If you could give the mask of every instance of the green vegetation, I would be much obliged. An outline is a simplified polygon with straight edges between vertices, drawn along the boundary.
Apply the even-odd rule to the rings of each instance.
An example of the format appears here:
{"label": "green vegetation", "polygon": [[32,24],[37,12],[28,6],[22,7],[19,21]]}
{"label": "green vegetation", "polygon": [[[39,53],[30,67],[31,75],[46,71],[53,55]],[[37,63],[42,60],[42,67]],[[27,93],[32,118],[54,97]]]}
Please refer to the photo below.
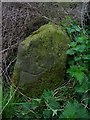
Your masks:
{"label": "green vegetation", "polygon": [[19,118],[25,118],[33,120],[37,119],[38,120],[41,118],[41,119],[46,120],[54,119],[59,120],[62,118],[66,119],[67,118],[70,120],[74,120],[82,118],[85,119],[89,119],[90,117],[90,98],[89,94],[90,88],[90,40],[89,36],[90,37],[84,29],[80,27],[79,23],[75,20],[71,20],[69,17],[63,21],[60,25],[62,25],[67,32],[67,33],[71,38],[72,41],[71,42],[69,45],[70,47],[68,51],[67,52],[68,56],[68,60],[66,73],[65,82],[63,85],[56,89],[52,91],[50,90],[44,90],[43,95],[40,96],[42,97],[35,99],[30,99],[25,96],[20,94],[18,89],[13,89],[13,87],[11,87],[8,96],[5,96],[3,102],[3,116],[6,118],[12,119]]}

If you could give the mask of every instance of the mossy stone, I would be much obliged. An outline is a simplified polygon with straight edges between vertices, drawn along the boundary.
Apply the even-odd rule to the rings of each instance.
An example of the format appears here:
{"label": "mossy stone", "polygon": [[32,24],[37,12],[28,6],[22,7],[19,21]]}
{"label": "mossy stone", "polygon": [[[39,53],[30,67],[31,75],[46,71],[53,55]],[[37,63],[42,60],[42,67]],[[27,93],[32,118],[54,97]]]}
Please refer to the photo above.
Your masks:
{"label": "mossy stone", "polygon": [[37,97],[41,95],[44,89],[54,89],[60,86],[62,83],[64,79],[65,70],[67,58],[66,52],[68,48],[68,43],[69,45],[70,40],[66,33],[62,28],[61,26],[58,26],[50,23],[43,26],[41,26],[38,30],[34,32],[28,37],[19,45],[17,59],[14,70],[13,75],[13,83],[16,85],[20,85],[18,86],[23,87],[24,91],[25,94],[30,96],[31,97]]}

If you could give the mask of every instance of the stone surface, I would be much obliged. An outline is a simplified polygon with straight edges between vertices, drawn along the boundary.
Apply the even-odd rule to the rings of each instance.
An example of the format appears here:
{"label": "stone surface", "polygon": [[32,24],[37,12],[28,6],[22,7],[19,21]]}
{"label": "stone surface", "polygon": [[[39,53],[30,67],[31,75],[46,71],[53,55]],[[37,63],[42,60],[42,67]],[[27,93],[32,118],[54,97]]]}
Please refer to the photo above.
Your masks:
{"label": "stone surface", "polygon": [[67,58],[66,51],[68,48],[68,44],[70,41],[70,40],[63,29],[59,26],[52,24],[49,23],[41,27],[31,35],[24,40],[19,46],[18,50],[18,54],[16,63],[13,75],[13,83],[23,87],[26,94],[29,94],[29,96],[34,97],[41,95],[44,89],[54,89],[58,87],[62,82],[64,78],[64,74],[66,63]]}

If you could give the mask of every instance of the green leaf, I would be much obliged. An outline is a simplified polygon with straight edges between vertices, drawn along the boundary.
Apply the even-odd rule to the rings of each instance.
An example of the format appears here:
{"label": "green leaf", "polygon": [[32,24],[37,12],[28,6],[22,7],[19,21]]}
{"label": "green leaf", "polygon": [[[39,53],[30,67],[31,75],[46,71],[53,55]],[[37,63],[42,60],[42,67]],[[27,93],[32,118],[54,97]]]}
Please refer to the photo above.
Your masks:
{"label": "green leaf", "polygon": [[68,102],[61,116],[61,118],[77,118],[75,117],[76,111],[75,105],[74,107],[73,104],[70,102]]}
{"label": "green leaf", "polygon": [[66,106],[61,116],[61,118],[74,118],[72,119],[81,118],[88,118],[88,112],[85,108],[80,105],[82,104],[77,103],[79,102],[75,100],[72,102],[69,101]]}
{"label": "green leaf", "polygon": [[85,73],[82,71],[85,69],[80,67],[80,69],[78,66],[74,65],[72,66],[68,69],[67,74],[68,72],[71,76],[76,78],[76,80],[78,80],[80,84],[81,84],[83,80],[85,77]]}
{"label": "green leaf", "polygon": [[39,108],[40,103],[40,99],[38,100],[36,99],[35,101],[35,99],[31,101],[32,102],[28,104],[30,104],[30,109],[31,109],[35,110],[38,106]]}
{"label": "green leaf", "polygon": [[87,55],[83,55],[83,59],[86,60],[90,60],[90,55],[88,53]]}
{"label": "green leaf", "polygon": [[75,47],[77,44],[77,42],[73,42],[75,41],[71,42],[69,45],[72,47]]}
{"label": "green leaf", "polygon": [[68,27],[66,28],[69,33],[71,33],[75,32],[75,29]]}
{"label": "green leaf", "polygon": [[60,108],[60,106],[58,102],[57,102],[55,98],[53,98],[48,101],[48,105],[49,105],[51,109],[55,110]]}
{"label": "green leaf", "polygon": [[73,60],[69,60],[68,63],[70,66],[73,65],[74,65],[75,61]]}
{"label": "green leaf", "polygon": [[85,93],[89,88],[90,83],[86,80],[83,80],[83,83],[81,85],[77,85],[75,89],[77,92],[81,93]]}
{"label": "green leaf", "polygon": [[75,62],[76,61],[79,61],[83,58],[79,57],[75,56],[77,57],[74,57]]}
{"label": "green leaf", "polygon": [[53,116],[57,114],[58,109],[60,109],[60,106],[56,99],[53,95],[54,95],[54,92],[53,92],[49,90],[45,91],[47,90],[45,90],[42,97],[44,98],[44,101],[47,107],[47,108],[51,110],[53,114]]}
{"label": "green leaf", "polygon": [[84,45],[78,45],[72,49],[78,52],[84,52],[85,51],[87,46],[83,44]]}
{"label": "green leaf", "polygon": [[32,109],[35,110],[38,106],[39,108],[40,101],[37,101],[37,99],[35,100],[35,99],[30,102],[25,102],[19,103],[15,103],[15,105],[17,105],[21,107],[23,108],[21,109],[27,109],[28,110]]}
{"label": "green leaf", "polygon": [[72,27],[76,30],[74,31],[80,32],[81,30],[81,28],[79,26],[75,25]]}
{"label": "green leaf", "polygon": [[47,101],[53,97],[54,93],[53,91],[48,90],[44,90],[42,97],[44,99]]}
{"label": "green leaf", "polygon": [[88,37],[86,35],[82,35],[82,36],[76,38],[76,41],[79,43],[86,43],[87,45],[88,41]]}
{"label": "green leaf", "polygon": [[67,54],[70,55],[74,55],[75,53],[76,52],[72,49],[68,49],[70,50],[67,50]]}

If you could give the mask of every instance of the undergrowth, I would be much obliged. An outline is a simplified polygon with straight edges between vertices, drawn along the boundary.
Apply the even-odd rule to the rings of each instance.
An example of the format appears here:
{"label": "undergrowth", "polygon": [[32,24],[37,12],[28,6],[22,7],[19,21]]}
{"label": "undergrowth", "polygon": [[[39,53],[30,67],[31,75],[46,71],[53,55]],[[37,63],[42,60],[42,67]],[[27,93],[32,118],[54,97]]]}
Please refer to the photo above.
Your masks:
{"label": "undergrowth", "polygon": [[90,98],[89,94],[90,90],[90,40],[89,36],[90,37],[87,33],[89,33],[88,29],[87,27],[87,31],[84,29],[80,27],[79,23],[75,20],[73,20],[69,17],[66,18],[68,19],[63,20],[62,23],[60,23],[66,31],[67,33],[70,37],[72,41],[71,42],[69,45],[69,50],[67,51],[68,59],[68,66],[66,74],[67,78],[67,81],[61,86],[53,91],[48,90],[44,90],[42,96],[36,99],[29,99],[25,97],[26,96],[20,94],[18,89],[11,86],[9,91],[7,95],[5,94],[3,98],[2,111],[3,118],[8,118],[12,120],[12,119],[21,118],[26,118],[30,120],[36,119],[38,120],[40,119],[45,120],[49,120],[53,119],[60,120],[61,118],[65,119],[67,118],[71,120],[79,119],[83,118],[84,119],[89,119],[90,117]]}

